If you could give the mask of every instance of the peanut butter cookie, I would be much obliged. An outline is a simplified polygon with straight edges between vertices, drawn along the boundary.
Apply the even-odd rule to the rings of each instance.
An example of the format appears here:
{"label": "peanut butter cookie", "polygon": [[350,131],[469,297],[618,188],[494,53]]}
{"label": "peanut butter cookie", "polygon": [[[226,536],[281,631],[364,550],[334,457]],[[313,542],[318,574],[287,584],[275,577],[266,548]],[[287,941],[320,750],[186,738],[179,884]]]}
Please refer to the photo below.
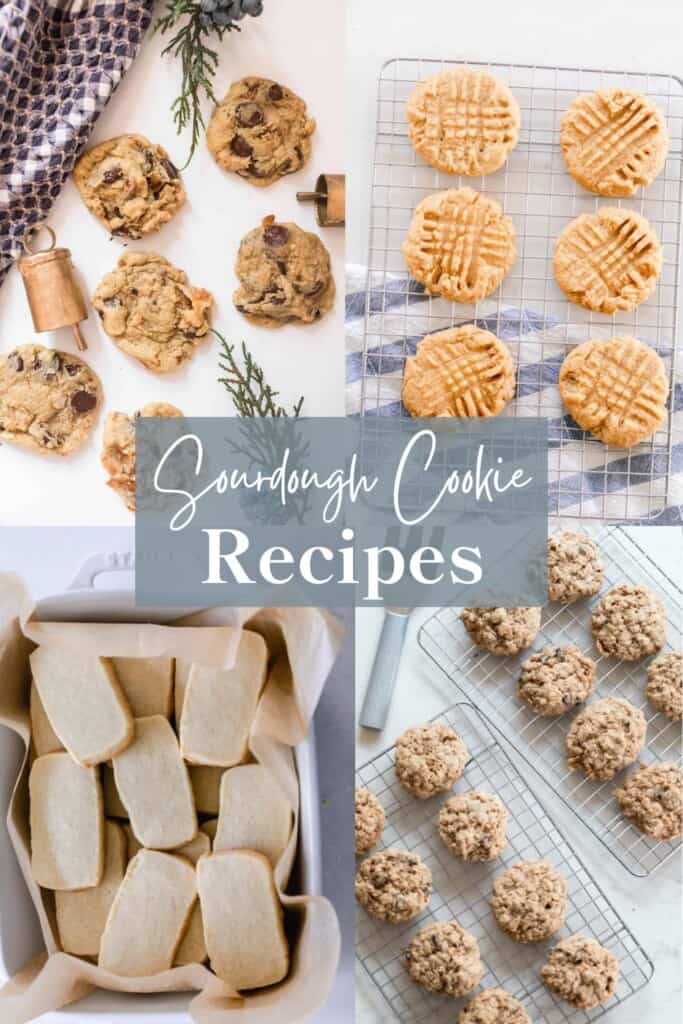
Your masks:
{"label": "peanut butter cookie", "polygon": [[132,416],[119,412],[110,412],[105,421],[101,462],[109,476],[107,483],[122,499],[129,510],[136,511],[136,445],[135,422],[138,417],[180,417],[184,414],[173,405],[156,402],[147,404]]}
{"label": "peanut butter cookie", "polygon": [[569,604],[580,598],[591,596],[598,593],[602,587],[604,572],[597,546],[592,539],[585,534],[569,531],[561,531],[552,535],[548,541],[548,593],[551,601]]}
{"label": "peanut butter cookie", "polygon": [[635,761],[642,750],[645,740],[647,724],[643,713],[629,702],[621,698],[610,697],[590,703],[573,721],[566,737],[566,745],[569,769],[573,771],[579,771],[591,779],[600,781],[611,780],[624,768]]}
{"label": "peanut butter cookie", "polygon": [[473,998],[461,1011],[458,1018],[458,1024],[531,1024],[530,1017],[520,1002],[502,989],[484,989]]}
{"label": "peanut butter cookie", "polygon": [[472,640],[476,645],[495,655],[514,655],[529,646],[537,635],[541,622],[541,609],[533,607],[514,607],[508,608],[486,607],[469,607],[462,610],[460,617]]}
{"label": "peanut butter cookie", "polygon": [[486,862],[494,860],[499,857],[505,847],[507,840],[506,832],[508,815],[506,808],[500,799],[492,794],[473,790],[450,798],[444,803],[439,814],[438,824],[440,837],[448,849],[456,856],[467,862]]}
{"label": "peanut butter cookie", "polygon": [[564,879],[554,866],[543,860],[525,860],[513,866],[494,880],[491,901],[491,908],[498,924],[503,931],[518,942],[531,943],[543,941],[563,926],[566,910],[567,887]]}
{"label": "peanut butter cookie", "polygon": [[622,584],[612,588],[603,596],[592,615],[592,631],[595,642],[602,655],[628,661],[635,661],[657,652],[665,642],[666,616],[661,600],[655,592],[642,585]]}
{"label": "peanut butter cookie", "polygon": [[595,664],[591,658],[584,654],[574,645],[559,646],[549,645],[532,655],[522,663],[517,695],[537,714],[548,716],[559,716],[583,701],[594,691]]}
{"label": "peanut butter cookie", "polygon": [[643,833],[657,840],[672,840],[683,835],[683,776],[679,767],[671,762],[661,762],[649,765],[642,765],[626,777],[622,787],[614,791],[623,815]]}
{"label": "peanut butter cookie", "polygon": [[385,813],[377,797],[364,787],[358,787],[355,791],[355,850],[357,854],[366,853],[376,845],[380,838],[385,824]]}
{"label": "peanut butter cookie", "polygon": [[362,861],[356,875],[355,886],[355,897],[370,915],[390,923],[400,923],[415,918],[426,908],[432,893],[432,877],[429,869],[416,854],[401,850],[391,849],[374,854]]}
{"label": "peanut butter cookie", "polygon": [[648,667],[647,677],[646,696],[653,707],[675,721],[680,721],[683,716],[683,655],[679,652],[670,652],[655,659]]}
{"label": "peanut butter cookie", "polygon": [[418,931],[403,956],[410,977],[428,992],[444,994],[457,998],[468,994],[480,981],[484,973],[477,939],[453,920],[433,923]]}
{"label": "peanut butter cookie", "polygon": [[447,791],[462,774],[469,756],[466,746],[460,737],[448,726],[438,723],[430,723],[406,730],[396,741],[395,754],[395,768],[398,781],[407,790],[421,799],[427,799],[437,793]]}
{"label": "peanut butter cookie", "polygon": [[541,971],[543,981],[549,989],[573,1007],[587,1010],[607,1002],[615,993],[619,975],[619,964],[617,958],[593,939],[578,934],[560,940],[550,953]]}

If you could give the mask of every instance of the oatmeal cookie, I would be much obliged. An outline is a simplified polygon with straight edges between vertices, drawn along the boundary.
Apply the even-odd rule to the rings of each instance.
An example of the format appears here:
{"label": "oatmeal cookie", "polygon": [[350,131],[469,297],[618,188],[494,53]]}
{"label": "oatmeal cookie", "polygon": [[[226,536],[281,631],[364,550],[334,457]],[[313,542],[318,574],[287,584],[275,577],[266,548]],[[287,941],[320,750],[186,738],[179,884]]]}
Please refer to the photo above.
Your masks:
{"label": "oatmeal cookie", "polygon": [[473,998],[461,1011],[458,1018],[458,1024],[531,1024],[530,1018],[521,1003],[502,989],[484,989]]}
{"label": "oatmeal cookie", "polygon": [[591,938],[579,935],[573,935],[559,941],[551,951],[541,973],[546,986],[557,995],[572,1006],[581,1009],[590,1009],[608,1001],[614,995],[619,977],[619,963],[614,955]]}
{"label": "oatmeal cookie", "polygon": [[670,762],[661,762],[646,766],[642,765],[626,777],[622,787],[615,791],[623,815],[643,833],[657,840],[669,840],[680,837],[683,833],[683,776],[678,766]]}
{"label": "oatmeal cookie", "polygon": [[465,861],[476,862],[486,862],[494,860],[502,853],[507,841],[506,835],[508,812],[501,800],[493,794],[474,790],[448,798],[441,808],[438,821],[439,833],[446,847],[456,856]]}
{"label": "oatmeal cookie", "polygon": [[142,135],[128,134],[105,141],[86,152],[77,162],[74,169],[74,181],[86,206],[107,228],[112,235],[135,239],[156,231],[172,218],[187,198],[179,174],[163,147],[152,143]]}
{"label": "oatmeal cookie", "polygon": [[644,713],[624,699],[611,697],[593,702],[576,716],[566,736],[566,745],[569,769],[583,773],[590,779],[603,781],[611,779],[638,757],[644,744],[647,726]]}
{"label": "oatmeal cookie", "polygon": [[385,813],[377,797],[364,787],[358,787],[355,791],[355,850],[357,854],[366,853],[376,845],[380,838],[385,824]]}
{"label": "oatmeal cookie", "polygon": [[329,253],[317,235],[304,231],[294,223],[276,223],[273,216],[265,217],[261,225],[248,233],[240,245],[234,270],[241,284],[233,296],[235,307],[251,321],[262,326],[278,327],[290,322],[309,323],[316,321],[332,307],[335,294],[335,284],[332,276]]}
{"label": "oatmeal cookie", "polygon": [[543,941],[562,927],[566,911],[567,883],[554,866],[543,860],[528,860],[520,862],[494,879],[491,901],[491,908],[498,924],[503,931],[518,942],[533,943]]}
{"label": "oatmeal cookie", "polygon": [[299,170],[311,154],[311,138],[316,126],[315,120],[308,117],[305,102],[291,90],[272,80],[250,76],[233,83],[225,97],[214,108],[207,131],[207,144],[212,157],[223,169],[237,173],[254,185],[266,186],[283,176]]}
{"label": "oatmeal cookie", "polygon": [[561,715],[583,701],[594,691],[595,663],[575,646],[571,645],[564,646],[548,645],[532,655],[522,663],[517,695],[537,714],[548,716]]}
{"label": "oatmeal cookie", "polygon": [[663,606],[657,594],[645,586],[629,584],[621,584],[610,589],[602,598],[592,615],[592,630],[594,639],[601,654],[627,661],[635,661],[657,652],[665,642],[666,618]]}
{"label": "oatmeal cookie", "polygon": [[670,652],[656,658],[648,667],[647,677],[646,696],[653,707],[675,721],[679,721],[683,716],[683,655],[679,652]]}
{"label": "oatmeal cookie", "polygon": [[120,258],[116,269],[102,279],[93,297],[93,304],[101,318],[103,328],[119,348],[154,372],[163,373],[172,371],[194,355],[197,347],[210,334],[210,314],[213,298],[210,292],[190,285],[186,274],[163,257],[153,253],[126,252]]}
{"label": "oatmeal cookie", "polygon": [[122,499],[129,510],[136,511],[136,445],[135,422],[138,417],[182,417],[183,413],[174,406],[166,403],[155,402],[147,404],[131,416],[121,412],[113,412],[108,415],[105,421],[101,462],[109,476],[107,483]]}
{"label": "oatmeal cookie", "polygon": [[430,870],[416,854],[401,850],[390,849],[371,855],[361,863],[356,875],[355,886],[356,899],[373,917],[392,923],[400,923],[417,917],[427,907],[432,891],[432,879]]}
{"label": "oatmeal cookie", "polygon": [[604,572],[597,546],[591,538],[584,534],[570,531],[559,531],[548,538],[548,591],[550,600],[565,604],[569,604],[580,598],[591,596],[599,592],[603,582]]}
{"label": "oatmeal cookie", "polygon": [[436,723],[430,723],[409,729],[396,740],[395,755],[395,768],[398,781],[407,790],[423,800],[447,790],[461,777],[469,756],[466,746],[460,737],[447,725]]}
{"label": "oatmeal cookie", "polygon": [[460,617],[472,640],[477,646],[495,655],[514,655],[530,645],[537,635],[541,622],[541,609],[533,607],[520,607],[504,608],[476,606],[462,609]]}
{"label": "oatmeal cookie", "polygon": [[30,343],[14,349],[0,358],[0,440],[46,454],[71,455],[86,441],[95,424],[102,398],[101,382],[88,365],[77,356]]}
{"label": "oatmeal cookie", "polygon": [[433,923],[418,931],[404,955],[405,964],[412,980],[429,992],[444,994],[457,998],[466,995],[479,983],[484,973],[477,939],[453,920]]}

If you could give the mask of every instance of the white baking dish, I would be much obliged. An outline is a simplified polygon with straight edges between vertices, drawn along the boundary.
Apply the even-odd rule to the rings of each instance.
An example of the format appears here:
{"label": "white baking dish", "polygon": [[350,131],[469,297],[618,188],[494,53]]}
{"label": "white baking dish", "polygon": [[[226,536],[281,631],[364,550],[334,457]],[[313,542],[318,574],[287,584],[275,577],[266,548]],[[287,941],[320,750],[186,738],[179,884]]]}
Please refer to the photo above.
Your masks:
{"label": "white baking dish", "polygon": [[[95,555],[84,564],[68,590],[37,602],[35,617],[43,621],[140,622],[167,623],[198,609],[158,608],[136,609],[132,575],[134,560],[130,553]],[[0,985],[43,948],[38,922],[15,859],[6,830],[1,829],[0,839]],[[168,993],[144,996],[98,991],[79,1002],[40,1017],[41,1024],[125,1024],[151,1024],[154,1020],[168,1024],[188,1024],[187,1007],[194,993]],[[289,890],[295,894],[320,895],[322,874],[318,786],[314,730],[312,725],[305,740],[294,749],[300,787],[300,811],[298,855]],[[0,749],[0,813],[5,821],[12,789],[23,755],[21,743],[15,735],[4,729]],[[121,573],[129,575],[123,586]],[[107,586],[94,586],[98,580]]]}

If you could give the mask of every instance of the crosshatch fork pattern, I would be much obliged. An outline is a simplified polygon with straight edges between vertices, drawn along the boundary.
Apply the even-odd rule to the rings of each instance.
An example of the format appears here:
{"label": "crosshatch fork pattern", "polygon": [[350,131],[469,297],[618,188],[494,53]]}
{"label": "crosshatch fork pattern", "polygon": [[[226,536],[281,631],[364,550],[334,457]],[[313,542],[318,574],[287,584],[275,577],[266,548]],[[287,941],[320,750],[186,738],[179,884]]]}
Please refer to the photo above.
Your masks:
{"label": "crosshatch fork pattern", "polygon": [[[471,705],[457,704],[433,720],[451,726],[465,741],[470,757],[462,778],[454,786],[456,793],[476,788],[497,794],[509,810],[508,843],[500,859],[488,864],[467,864],[452,856],[439,838],[436,819],[445,794],[422,802],[407,792],[396,782],[393,747],[357,770],[357,783],[375,793],[386,811],[386,825],[379,848],[398,847],[416,852],[432,870],[433,893],[427,910],[415,920],[399,926],[374,920],[359,907],[356,944],[359,960],[392,1009],[395,1020],[412,1024],[429,1021],[452,1024],[464,1002],[425,992],[410,979],[401,956],[417,930],[433,922],[454,918],[477,937],[486,971],[481,987],[502,987],[522,1002],[534,1022],[579,1024],[597,1020],[646,984],[654,972],[651,961],[559,830],[555,826],[481,716]],[[567,918],[561,931],[545,942],[526,945],[514,942],[499,929],[488,906],[494,877],[520,860],[542,858],[554,864],[568,883]],[[578,933],[591,936],[613,952],[620,962],[620,980],[615,996],[605,1005],[590,1011],[576,1010],[551,994],[543,984],[539,972],[557,938]]]}
{"label": "crosshatch fork pattern", "polygon": [[[645,836],[622,816],[613,791],[633,766],[607,782],[595,782],[567,769],[565,739],[570,723],[581,708],[555,719],[537,715],[516,697],[521,662],[533,652],[548,644],[575,644],[596,661],[596,688],[591,700],[612,696],[622,697],[642,710],[648,723],[646,741],[640,762],[681,761],[681,726],[653,709],[645,695],[647,668],[653,657],[636,662],[623,662],[600,656],[592,641],[590,619],[600,596],[566,606],[552,605],[545,609],[541,629],[532,647],[515,657],[499,658],[473,646],[459,618],[460,609],[442,608],[423,625],[418,639],[421,647],[469,700],[475,701],[479,709],[582,820],[629,872],[637,876],[647,876],[679,851],[681,841],[659,842]],[[628,582],[644,584],[658,593],[665,606],[667,643],[660,654],[680,647],[682,593],[620,527],[609,527],[595,535],[605,569],[605,579],[601,594],[617,584]]]}
{"label": "crosshatch fork pattern", "polygon": [[[437,171],[418,157],[408,139],[405,102],[417,82],[461,62],[398,58],[383,67],[379,82],[377,129],[372,189],[368,271],[369,300],[366,315],[360,401],[360,415],[408,415],[400,400],[403,365],[422,337],[433,331],[473,321],[499,335],[511,348],[518,369],[517,396],[503,415],[545,416],[550,422],[551,513],[561,514],[564,507],[583,517],[624,521],[654,517],[668,502],[673,443],[682,440],[674,436],[676,359],[683,181],[683,83],[672,76],[471,62],[467,66],[490,71],[506,81],[520,104],[522,123],[519,143],[501,170],[484,177],[458,177]],[[415,205],[435,191],[464,184],[499,200],[516,227],[518,257],[513,269],[494,296],[475,304],[455,304],[424,293],[420,285],[408,277],[401,249]],[[664,361],[670,386],[669,417],[648,441],[628,450],[606,446],[578,428],[562,407],[557,384],[560,365],[569,348],[589,338],[606,338],[620,334],[631,334],[655,348]],[[586,192],[567,172],[559,143],[561,117],[576,94],[616,85],[646,93],[665,114],[672,142],[666,164],[658,179],[629,199],[609,199]],[[654,294],[636,310],[610,316],[592,313],[570,302],[554,280],[552,261],[555,241],[565,226],[581,213],[594,212],[600,204],[632,208],[647,218],[663,245],[663,270]]]}

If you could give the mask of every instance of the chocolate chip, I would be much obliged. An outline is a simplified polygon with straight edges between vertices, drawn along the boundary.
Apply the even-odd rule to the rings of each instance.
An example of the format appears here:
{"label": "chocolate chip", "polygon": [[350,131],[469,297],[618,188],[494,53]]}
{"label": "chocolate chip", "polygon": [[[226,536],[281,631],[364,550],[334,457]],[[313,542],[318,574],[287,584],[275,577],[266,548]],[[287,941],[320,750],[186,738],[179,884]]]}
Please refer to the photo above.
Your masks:
{"label": "chocolate chip", "polygon": [[93,409],[97,403],[97,396],[87,391],[76,391],[71,395],[70,403],[73,409],[79,413],[85,413]]}
{"label": "chocolate chip", "polygon": [[278,290],[273,291],[267,291],[264,296],[271,305],[281,305],[285,303],[286,297],[284,293]]}
{"label": "chocolate chip", "polygon": [[66,373],[70,376],[75,376],[78,372],[80,367],[77,364],[69,363],[64,366]]}
{"label": "chocolate chip", "polygon": [[123,172],[119,166],[114,166],[105,171],[102,177],[102,181],[106,184],[111,184],[123,177]]}
{"label": "chocolate chip", "polygon": [[179,173],[177,169],[173,163],[169,159],[165,158],[161,160],[161,164],[168,175],[169,179],[173,180],[179,178]]}
{"label": "chocolate chip", "polygon": [[284,94],[282,87],[279,84],[275,83],[271,85],[268,91],[268,99],[273,102],[277,102],[283,98]]}
{"label": "chocolate chip", "polygon": [[287,271],[287,263],[281,260],[276,261],[279,272],[286,277]]}
{"label": "chocolate chip", "polygon": [[24,368],[24,361],[17,351],[13,351],[8,355],[7,360],[8,365],[12,367],[17,372],[21,372]]}
{"label": "chocolate chip", "polygon": [[267,172],[264,172],[254,160],[250,160],[250,162],[247,168],[247,172],[243,175],[246,177],[251,176],[251,177],[260,178],[267,176]]}
{"label": "chocolate chip", "polygon": [[230,144],[230,148],[233,154],[240,157],[251,157],[253,152],[252,148],[243,136],[239,135],[235,135],[232,139]]}
{"label": "chocolate chip", "polygon": [[260,124],[264,121],[264,115],[262,109],[258,104],[251,102],[246,102],[238,105],[236,109],[236,118],[238,123],[246,127],[254,127]]}
{"label": "chocolate chip", "polygon": [[289,240],[289,231],[285,226],[276,224],[271,224],[264,228],[263,235],[263,239],[265,244],[271,247],[280,247],[286,245]]}
{"label": "chocolate chip", "polygon": [[47,377],[51,377],[56,375],[61,371],[63,364],[61,356],[57,352],[53,352],[48,363],[42,366],[42,372]]}

